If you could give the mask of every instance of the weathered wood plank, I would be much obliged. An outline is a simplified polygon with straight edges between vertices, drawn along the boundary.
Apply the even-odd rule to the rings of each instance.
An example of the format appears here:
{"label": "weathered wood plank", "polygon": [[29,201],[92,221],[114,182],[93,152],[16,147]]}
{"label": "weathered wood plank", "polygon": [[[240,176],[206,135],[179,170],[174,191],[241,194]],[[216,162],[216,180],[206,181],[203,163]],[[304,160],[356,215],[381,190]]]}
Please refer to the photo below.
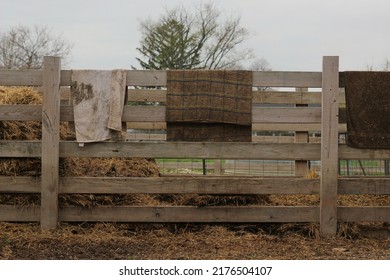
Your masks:
{"label": "weathered wood plank", "polygon": [[390,178],[377,178],[360,177],[358,178],[338,178],[338,194],[363,194],[384,195],[384,194],[389,195],[390,193]]}
{"label": "weathered wood plank", "polygon": [[41,182],[40,178],[32,177],[28,177],[0,176],[0,193],[40,193],[41,189]]}
{"label": "weathered wood plank", "polygon": [[281,91],[253,91],[253,97],[252,102],[255,104],[321,104],[321,92],[303,92]]}
{"label": "weathered wood plank", "polygon": [[127,78],[127,86],[157,86],[155,87],[162,86],[166,86],[166,71],[162,70],[130,70],[132,71],[128,71]]}
{"label": "weathered wood plank", "polygon": [[166,103],[166,90],[156,90],[136,89],[129,89],[128,92],[128,101],[131,102],[162,102]]}
{"label": "weathered wood plank", "polygon": [[321,108],[252,108],[252,119],[253,123],[321,123]]}
{"label": "weathered wood plank", "polygon": [[125,140],[128,141],[166,141],[166,134],[161,134],[155,133],[157,134],[147,133],[128,133],[127,135],[126,133]]}
{"label": "weathered wood plank", "polygon": [[[308,87],[317,88],[321,87],[321,72],[291,72],[273,71],[267,72],[261,71],[257,71],[253,73],[253,86],[284,87]],[[38,86],[42,85],[42,73],[38,70],[0,70],[0,85],[13,86],[23,85],[32,86]],[[127,86],[166,86],[166,71],[160,70],[129,70],[127,77]],[[71,70],[61,70],[61,86],[71,86]]]}
{"label": "weathered wood plank", "polygon": [[43,230],[54,229],[57,227],[58,219],[58,197],[59,175],[59,147],[60,133],[59,129],[60,117],[60,76],[61,66],[59,57],[44,57],[43,68],[43,90],[42,121],[42,157],[41,194],[41,227]]}
{"label": "weathered wood plank", "polygon": [[[253,120],[253,123],[262,123],[277,124],[281,123],[302,125],[303,124],[319,124],[321,121],[321,108],[253,108],[252,116]],[[124,122],[142,122],[140,123],[151,122],[162,123],[166,121],[165,116],[165,106],[125,106],[122,118]],[[41,120],[41,105],[0,105],[0,120],[18,120],[22,121],[37,120]],[[61,121],[74,121],[73,111],[73,107],[65,104],[61,109],[60,117]],[[345,123],[345,110],[340,110],[340,122]]]}
{"label": "weathered wood plank", "polygon": [[389,159],[390,157],[390,149],[361,149],[350,147],[344,144],[340,145],[339,146],[339,159],[358,159],[365,160],[376,159],[380,160],[381,159]]}
{"label": "weathered wood plank", "polygon": [[[281,91],[253,91],[253,98],[252,102],[255,104],[321,104],[321,92],[303,92]],[[157,89],[128,89],[128,101],[135,102],[166,102],[166,90]],[[340,103],[345,103],[345,93],[340,91]]]}
{"label": "weathered wood plank", "polygon": [[[312,131],[317,132],[321,131],[321,124],[319,123],[295,123],[291,124],[287,123],[253,123],[252,126],[252,130],[255,131]],[[339,124],[339,131],[342,132],[346,132],[347,130],[346,124]]]}
{"label": "weathered wood plank", "polygon": [[35,120],[40,121],[42,118],[42,106],[40,105],[0,105],[0,120],[3,121],[16,121]]}
{"label": "weathered wood plank", "polygon": [[228,177],[210,177],[161,177],[139,178],[108,178],[104,177],[84,178],[69,177],[61,178],[61,182],[60,193],[101,193],[105,194],[142,193],[171,193],[182,194],[186,193],[203,194],[319,194],[319,179],[287,178],[254,178],[248,177],[244,178]]}
{"label": "weathered wood plank", "polygon": [[165,130],[166,128],[166,122],[127,122],[127,128],[130,129],[136,129],[157,130]]}
{"label": "weathered wood plank", "polygon": [[0,205],[0,221],[15,222],[38,222],[40,219],[40,206],[22,206],[4,205]]}
{"label": "weathered wood plank", "polygon": [[[252,113],[252,121],[255,123],[293,123],[297,124],[304,123],[321,123],[321,108],[253,108]],[[165,106],[125,106],[122,119],[126,122],[155,122],[160,123],[166,121],[165,112]],[[62,114],[61,120],[72,121],[73,119],[73,114],[71,106],[64,106],[67,112]]]}
{"label": "weathered wood plank", "polygon": [[338,167],[338,115],[339,69],[339,57],[323,57],[322,88],[322,113],[321,134],[322,138],[321,149],[321,162],[320,213],[320,231],[322,236],[332,236],[336,234],[337,230],[337,189]]}
{"label": "weathered wood plank", "polygon": [[[321,88],[321,72],[304,72],[282,71],[253,71],[253,87],[300,87]],[[0,85],[9,86],[42,86],[42,70],[0,70]],[[160,70],[129,70],[127,77],[127,86],[166,86],[166,71]],[[71,70],[61,70],[61,86],[71,86]]]}
{"label": "weathered wood plank", "polygon": [[[250,153],[246,159],[301,159],[316,160],[320,158],[320,146],[315,143],[306,144],[282,143],[222,143],[222,147],[218,148],[221,143],[184,143],[169,142],[149,143],[127,142],[106,142],[90,144],[83,148],[78,148],[77,143],[71,142],[60,142],[60,156],[65,157],[70,156],[75,158],[80,151],[80,156],[94,156],[93,153],[98,152],[97,156],[108,156],[112,157],[129,156],[143,156],[159,158],[169,157],[168,158],[184,157],[191,158],[191,155],[196,157],[200,155],[209,158],[219,158],[220,151],[229,150],[229,154],[235,157],[244,150],[246,153]],[[41,141],[0,141],[0,157],[41,157]],[[339,144],[339,159],[374,160],[372,159],[382,160],[390,158],[390,150],[378,149],[358,149],[349,147],[344,144]],[[197,152],[189,151],[190,152],[176,151],[176,147],[188,147],[186,145],[194,150],[201,148],[201,151]],[[157,153],[154,155],[146,150],[149,148]],[[233,152],[235,144],[240,152]],[[167,149],[167,151],[158,151],[159,147]],[[253,154],[255,148],[263,149]],[[235,159],[223,156],[222,158],[231,159]],[[210,154],[206,149],[210,148]],[[302,151],[302,156],[298,155]],[[245,158],[244,155],[240,158]],[[293,154],[286,154],[291,152]]]}
{"label": "weathered wood plank", "polygon": [[3,86],[42,86],[43,83],[42,70],[0,70],[0,85]]}
{"label": "weathered wood plank", "polygon": [[124,109],[122,119],[127,122],[165,122],[166,120],[165,113],[166,109],[165,106],[125,106]]}
{"label": "weathered wood plank", "polygon": [[[319,194],[319,179],[285,178],[265,178],[251,177],[247,178],[223,177],[205,177],[169,177],[147,178],[105,178],[96,177],[92,178],[88,177],[66,177],[60,178],[60,193],[104,193],[108,194],[121,193],[174,193],[223,194]],[[338,194],[359,195],[363,194],[380,195],[390,195],[390,178],[376,177],[377,178],[359,177],[357,178],[338,178]],[[20,177],[0,176],[0,193],[40,193],[40,186],[41,182],[40,178],[32,177]]]}
{"label": "weathered wood plank", "polygon": [[320,88],[322,79],[321,72],[309,72],[271,71],[253,71],[253,86],[256,87],[299,87]]}
{"label": "weathered wood plank", "polygon": [[61,221],[70,222],[93,221],[130,222],[196,222],[229,222],[233,223],[260,222],[318,222],[319,211],[318,207],[284,207],[280,206],[274,207],[197,207],[164,206],[158,207],[127,206],[107,207],[102,206],[89,209],[76,207],[69,207],[61,208],[59,215]]}
{"label": "weathered wood plank", "polygon": [[320,157],[320,144],[314,143],[299,143],[295,144],[285,143],[278,144],[270,143],[253,143],[201,142],[197,143],[193,142],[119,142],[89,143],[80,148],[76,142],[60,142],[60,157],[135,157],[158,158],[199,158],[204,159],[208,158],[215,159],[276,159],[293,160],[297,159],[308,160],[318,160]]}
{"label": "weathered wood plank", "polygon": [[390,222],[390,207],[384,206],[366,206],[364,207],[338,207],[338,220],[344,222]]}
{"label": "weathered wood plank", "polygon": [[[160,70],[129,70],[127,74],[127,86],[166,86],[166,71]],[[61,86],[71,86],[71,70],[61,70]]]}
{"label": "weathered wood plank", "polygon": [[42,149],[41,151],[41,146],[42,146],[40,141],[0,141],[0,157],[41,157]]}

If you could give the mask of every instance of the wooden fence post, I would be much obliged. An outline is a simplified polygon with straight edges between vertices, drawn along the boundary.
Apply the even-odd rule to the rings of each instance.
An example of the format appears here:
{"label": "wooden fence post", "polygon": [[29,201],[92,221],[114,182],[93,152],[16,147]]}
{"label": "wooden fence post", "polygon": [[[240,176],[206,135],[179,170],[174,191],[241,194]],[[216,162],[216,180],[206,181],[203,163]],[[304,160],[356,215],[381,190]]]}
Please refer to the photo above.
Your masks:
{"label": "wooden fence post", "polygon": [[338,169],[338,113],[339,105],[338,101],[339,89],[339,58],[336,56],[323,56],[322,86],[322,111],[321,134],[321,168],[320,191],[320,234],[325,237],[337,234],[337,191]]}
{"label": "wooden fence post", "polygon": [[41,229],[45,230],[56,229],[58,221],[58,197],[59,175],[59,142],[60,138],[59,134],[60,112],[60,80],[61,66],[59,57],[44,57],[43,66],[43,95],[42,118],[42,154],[41,159],[42,163],[41,188]]}

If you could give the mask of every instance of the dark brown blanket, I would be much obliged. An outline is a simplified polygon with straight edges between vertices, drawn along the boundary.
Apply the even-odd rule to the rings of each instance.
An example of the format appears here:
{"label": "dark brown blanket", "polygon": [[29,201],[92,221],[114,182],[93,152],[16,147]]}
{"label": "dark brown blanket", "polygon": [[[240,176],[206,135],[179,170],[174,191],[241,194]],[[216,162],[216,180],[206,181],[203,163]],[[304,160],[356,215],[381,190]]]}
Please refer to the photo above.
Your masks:
{"label": "dark brown blanket", "polygon": [[169,70],[167,73],[167,100],[166,107],[167,129],[167,141],[251,141],[252,107],[252,72],[248,71],[214,70]]}
{"label": "dark brown blanket", "polygon": [[354,72],[345,72],[345,85],[347,113],[347,132],[348,130],[347,144],[353,147],[377,149],[377,148],[390,149],[390,72]]}

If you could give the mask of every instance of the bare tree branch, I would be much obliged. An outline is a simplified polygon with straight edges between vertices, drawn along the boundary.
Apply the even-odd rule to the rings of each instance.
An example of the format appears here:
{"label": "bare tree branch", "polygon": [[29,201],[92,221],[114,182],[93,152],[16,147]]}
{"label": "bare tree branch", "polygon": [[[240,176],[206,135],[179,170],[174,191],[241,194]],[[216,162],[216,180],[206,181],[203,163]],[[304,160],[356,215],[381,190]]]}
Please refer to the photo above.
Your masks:
{"label": "bare tree branch", "polygon": [[43,27],[35,26],[32,28],[20,25],[20,26],[12,28],[6,32],[0,34],[0,68],[5,69],[38,69],[42,68],[43,58],[45,56],[59,56],[63,58],[63,63],[65,66],[68,61],[73,46],[59,35],[58,37],[51,34],[47,27]]}

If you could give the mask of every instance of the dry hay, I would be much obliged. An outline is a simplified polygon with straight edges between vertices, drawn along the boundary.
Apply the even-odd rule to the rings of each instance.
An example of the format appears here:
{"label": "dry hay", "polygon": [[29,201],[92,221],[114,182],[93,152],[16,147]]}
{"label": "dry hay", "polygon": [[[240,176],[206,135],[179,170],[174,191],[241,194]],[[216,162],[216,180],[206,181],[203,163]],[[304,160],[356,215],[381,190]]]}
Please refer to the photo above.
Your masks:
{"label": "dry hay", "polygon": [[162,204],[180,206],[188,206],[195,205],[199,207],[214,206],[232,206],[255,205],[265,205],[270,203],[269,195],[253,195],[249,194],[243,195],[209,195],[187,194],[162,194],[158,195],[154,195],[154,199],[158,201]]}
{"label": "dry hay", "polygon": [[[240,225],[175,224],[101,223],[61,223],[56,231],[41,231],[38,223],[25,224],[0,222],[0,259],[124,259],[128,260],[145,259],[248,259],[363,259],[381,259],[388,260],[390,256],[390,238],[366,238],[359,233],[353,237],[340,235],[330,238],[317,238],[318,230],[318,225],[312,224],[298,224],[266,225],[262,224]],[[384,231],[390,232],[390,226],[378,225]]]}

